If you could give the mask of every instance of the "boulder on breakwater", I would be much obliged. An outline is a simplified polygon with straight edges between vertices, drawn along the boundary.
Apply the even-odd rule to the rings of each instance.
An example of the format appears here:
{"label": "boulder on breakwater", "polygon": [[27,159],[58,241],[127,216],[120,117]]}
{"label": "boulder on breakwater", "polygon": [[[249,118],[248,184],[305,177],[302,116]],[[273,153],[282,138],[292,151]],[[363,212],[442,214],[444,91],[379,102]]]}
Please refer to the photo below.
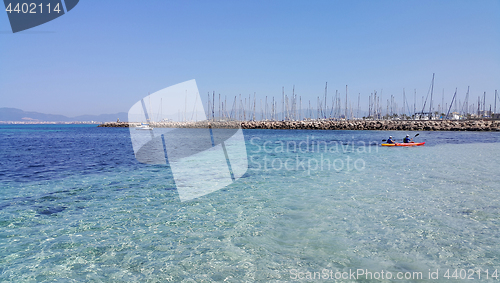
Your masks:
{"label": "boulder on breakwater", "polygon": [[[243,129],[280,129],[335,130],[380,130],[395,131],[395,130],[408,131],[500,131],[500,120],[328,120],[323,120],[283,121],[212,121],[188,122],[166,122],[150,123],[149,125],[154,128],[236,128],[240,127]],[[109,122],[99,125],[99,127],[136,127],[141,125],[139,123],[115,122]]]}

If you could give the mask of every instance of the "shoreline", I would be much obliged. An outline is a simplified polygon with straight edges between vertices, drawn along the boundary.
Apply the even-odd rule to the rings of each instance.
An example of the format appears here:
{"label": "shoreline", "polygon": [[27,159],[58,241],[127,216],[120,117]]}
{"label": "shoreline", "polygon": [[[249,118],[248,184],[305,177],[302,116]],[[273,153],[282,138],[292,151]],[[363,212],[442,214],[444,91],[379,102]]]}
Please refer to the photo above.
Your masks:
{"label": "shoreline", "polygon": [[[206,128],[210,127],[215,128],[236,128],[240,127],[243,129],[286,129],[309,130],[379,130],[394,131],[398,130],[405,131],[500,131],[500,120],[342,120],[338,121],[332,120],[304,120],[302,121],[223,121],[181,122],[168,122],[150,123],[151,128]],[[118,122],[106,122],[97,127],[135,127],[140,126],[140,123]]]}
{"label": "shoreline", "polygon": [[62,122],[44,121],[40,122],[24,121],[0,121],[0,125],[72,125],[76,124],[89,125],[99,125],[103,123],[104,122],[90,121],[82,121]]}

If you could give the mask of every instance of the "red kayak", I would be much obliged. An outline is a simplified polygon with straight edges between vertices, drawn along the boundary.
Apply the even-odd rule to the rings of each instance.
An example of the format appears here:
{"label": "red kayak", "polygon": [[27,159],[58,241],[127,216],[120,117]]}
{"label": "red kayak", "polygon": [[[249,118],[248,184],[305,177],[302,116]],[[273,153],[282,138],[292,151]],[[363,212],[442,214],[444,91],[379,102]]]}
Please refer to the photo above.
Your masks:
{"label": "red kayak", "polygon": [[380,145],[382,146],[421,146],[425,144],[425,142],[415,143],[416,142],[412,142],[410,143],[396,143],[390,144],[384,143]]}

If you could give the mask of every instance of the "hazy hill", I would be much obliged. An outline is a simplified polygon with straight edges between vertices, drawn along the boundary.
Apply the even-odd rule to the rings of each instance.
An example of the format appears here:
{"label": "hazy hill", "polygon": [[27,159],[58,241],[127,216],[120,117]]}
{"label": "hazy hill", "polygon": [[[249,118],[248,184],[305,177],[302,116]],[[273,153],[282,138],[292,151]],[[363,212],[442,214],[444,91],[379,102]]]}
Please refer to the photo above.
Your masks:
{"label": "hazy hill", "polygon": [[29,112],[14,108],[0,108],[0,121],[25,121],[54,122],[64,122],[81,121],[79,122],[88,121],[96,121],[101,122],[116,121],[119,117],[120,121],[128,121],[128,113],[122,112],[115,114],[88,115],[82,115],[74,117],[68,117],[63,115],[59,115],[47,114],[35,112]]}

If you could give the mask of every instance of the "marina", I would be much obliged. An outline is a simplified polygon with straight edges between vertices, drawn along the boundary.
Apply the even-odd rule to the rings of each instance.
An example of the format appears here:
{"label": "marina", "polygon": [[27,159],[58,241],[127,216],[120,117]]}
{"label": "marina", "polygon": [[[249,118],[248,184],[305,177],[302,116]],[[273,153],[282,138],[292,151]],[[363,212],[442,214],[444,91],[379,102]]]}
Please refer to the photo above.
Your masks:
{"label": "marina", "polygon": [[[184,101],[181,96],[174,96],[175,102],[171,101],[166,96],[164,101],[161,94],[155,93],[156,99],[155,106],[158,110],[152,111],[150,95],[146,104],[143,100],[137,104],[136,113],[129,117],[129,122],[108,122],[100,124],[99,127],[134,127],[138,129],[144,128],[143,122],[133,121],[142,118],[147,120],[148,127],[157,128],[207,128],[211,127],[253,129],[364,130],[447,131],[500,131],[500,117],[497,111],[498,94],[495,89],[494,106],[486,110],[486,93],[478,97],[477,112],[472,111],[476,108],[475,104],[469,105],[470,86],[466,91],[464,103],[456,101],[457,93],[456,89],[449,106],[439,104],[436,109],[433,102],[433,94],[435,74],[433,74],[430,88],[426,98],[422,97],[422,104],[417,106],[415,90],[414,102],[411,108],[403,88],[402,97],[403,107],[399,106],[394,95],[390,96],[383,111],[384,105],[376,91],[370,94],[368,101],[368,111],[363,111],[360,107],[361,93],[357,97],[357,108],[353,109],[346,84],[345,100],[341,101],[338,89],[328,105],[328,86],[326,82],[324,97],[317,97],[316,105],[313,109],[309,100],[307,109],[302,107],[302,97],[296,94],[294,85],[291,97],[286,95],[283,87],[281,103],[274,96],[270,99],[266,96],[264,100],[260,99],[260,110],[257,109],[257,101],[256,94],[247,97],[235,96],[233,102],[227,103],[227,97],[208,93],[205,107],[201,106],[197,94],[188,105],[187,101],[188,97],[186,92]],[[174,105],[185,110],[162,111],[164,103],[170,107]],[[197,115],[186,111],[197,106]],[[197,84],[193,80],[186,84]]]}

